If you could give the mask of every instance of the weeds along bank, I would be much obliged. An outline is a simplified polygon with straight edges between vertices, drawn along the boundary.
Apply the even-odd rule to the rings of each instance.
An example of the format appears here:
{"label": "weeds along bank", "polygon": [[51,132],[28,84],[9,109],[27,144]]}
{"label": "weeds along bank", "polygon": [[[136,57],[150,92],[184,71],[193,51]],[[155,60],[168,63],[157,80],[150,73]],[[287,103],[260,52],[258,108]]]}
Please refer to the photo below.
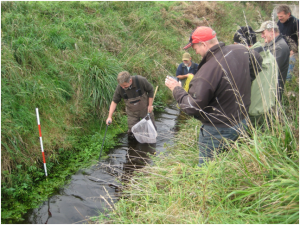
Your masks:
{"label": "weeds along bank", "polygon": [[[62,165],[75,163],[80,168],[80,159],[68,160],[72,156],[83,152],[86,161],[96,157],[98,142],[104,135],[99,130],[104,128],[103,122],[107,115],[108,108],[116,85],[116,75],[123,70],[127,70],[131,73],[145,76],[154,86],[159,85],[159,90],[154,103],[162,106],[171,96],[163,84],[166,75],[174,75],[183,52],[181,48],[185,43],[192,29],[200,25],[212,25],[218,32],[219,39],[228,44],[232,41],[231,33],[237,29],[235,23],[247,17],[254,28],[258,27],[260,22],[272,9],[272,3],[203,2],[32,2],[1,2],[1,23],[2,27],[1,56],[1,122],[1,143],[2,217],[8,220],[19,218],[26,209],[35,207],[42,195],[48,195],[54,190],[42,190],[37,187],[45,181],[38,137],[35,108],[39,107],[44,146],[50,181],[55,173],[63,179],[68,174],[55,169]],[[115,118],[120,118],[114,129],[122,132],[124,106],[120,105]],[[201,61],[193,52],[192,56],[195,61]],[[47,185],[58,187],[61,183]],[[229,9],[232,13],[228,14]]]}
{"label": "weeds along bank", "polygon": [[[11,172],[19,164],[29,165],[40,158],[39,145],[36,141],[36,126],[35,107],[39,108],[47,158],[59,148],[68,149],[72,147],[74,137],[79,133],[88,131],[91,121],[100,120],[106,116],[111,99],[117,83],[115,78],[120,71],[127,70],[134,74],[140,74],[147,77],[154,85],[160,84],[164,78],[160,75],[170,71],[174,71],[177,59],[170,55],[178,55],[178,45],[182,38],[172,24],[163,24],[168,15],[164,15],[159,11],[169,7],[163,4],[152,2],[139,3],[117,2],[2,2],[2,40],[1,44],[2,116],[2,171]],[[160,91],[157,96],[157,102],[162,102],[166,100],[162,94],[164,89],[161,84]],[[172,13],[168,16],[177,18]]]}

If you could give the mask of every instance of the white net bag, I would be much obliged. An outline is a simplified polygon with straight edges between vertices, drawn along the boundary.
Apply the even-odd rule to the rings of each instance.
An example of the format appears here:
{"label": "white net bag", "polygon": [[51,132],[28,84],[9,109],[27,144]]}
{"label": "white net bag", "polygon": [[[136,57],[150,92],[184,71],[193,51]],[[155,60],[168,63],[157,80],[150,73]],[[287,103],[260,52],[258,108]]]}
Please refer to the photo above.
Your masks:
{"label": "white net bag", "polygon": [[150,118],[149,113],[148,115],[136,124],[133,126],[131,130],[135,137],[138,142],[143,143],[156,143],[157,132]]}

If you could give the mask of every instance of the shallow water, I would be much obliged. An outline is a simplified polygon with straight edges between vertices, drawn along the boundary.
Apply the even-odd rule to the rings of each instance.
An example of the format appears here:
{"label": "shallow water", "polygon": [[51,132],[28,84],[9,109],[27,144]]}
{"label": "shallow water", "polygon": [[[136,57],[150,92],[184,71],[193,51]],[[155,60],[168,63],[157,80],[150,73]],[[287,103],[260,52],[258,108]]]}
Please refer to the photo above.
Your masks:
{"label": "shallow water", "polygon": [[176,123],[180,120],[179,111],[175,105],[170,105],[163,112],[155,113],[155,120],[158,135],[156,144],[141,144],[136,141],[128,140],[127,134],[121,134],[119,138],[121,144],[110,150],[107,160],[101,160],[98,164],[94,165],[87,169],[80,170],[75,174],[71,176],[71,183],[60,189],[59,193],[52,196],[38,208],[31,210],[25,215],[23,223],[34,224],[59,224],[82,223],[90,223],[93,217],[97,217],[100,212],[104,212],[112,207],[113,203],[117,201],[121,195],[121,183],[118,181],[126,181],[132,170],[140,168],[148,163],[152,164],[148,154],[158,154],[165,151],[164,143],[173,144],[172,138],[176,130]]}

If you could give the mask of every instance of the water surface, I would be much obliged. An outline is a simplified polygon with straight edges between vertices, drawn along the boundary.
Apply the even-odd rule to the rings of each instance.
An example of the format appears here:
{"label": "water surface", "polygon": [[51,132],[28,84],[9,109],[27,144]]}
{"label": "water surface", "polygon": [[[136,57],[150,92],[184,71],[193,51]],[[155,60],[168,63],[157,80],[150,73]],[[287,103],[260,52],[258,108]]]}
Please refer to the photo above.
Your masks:
{"label": "water surface", "polygon": [[91,222],[92,218],[98,216],[100,212],[105,212],[112,207],[114,203],[118,200],[121,195],[122,186],[120,181],[126,181],[131,175],[132,170],[142,168],[146,164],[152,164],[148,154],[157,155],[165,150],[164,143],[173,144],[172,138],[176,130],[176,126],[179,116],[179,111],[175,105],[170,105],[163,112],[155,113],[155,119],[158,135],[156,144],[141,144],[136,141],[128,140],[127,134],[121,134],[119,138],[121,144],[110,150],[107,160],[101,160],[98,164],[94,165],[87,169],[81,169],[75,174],[71,176],[71,183],[60,189],[59,193],[52,196],[37,208],[29,211],[25,216],[23,223],[34,224],[60,224],[83,223],[87,223]]}

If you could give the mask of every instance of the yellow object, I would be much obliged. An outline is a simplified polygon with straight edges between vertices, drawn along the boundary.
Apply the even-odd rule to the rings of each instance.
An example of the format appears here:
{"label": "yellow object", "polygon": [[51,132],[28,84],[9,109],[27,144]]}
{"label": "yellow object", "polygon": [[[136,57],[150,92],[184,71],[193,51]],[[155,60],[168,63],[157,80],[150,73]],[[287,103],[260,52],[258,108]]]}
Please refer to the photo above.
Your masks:
{"label": "yellow object", "polygon": [[154,99],[157,92],[158,86],[157,86],[155,90],[153,98],[153,103],[154,101]]}
{"label": "yellow object", "polygon": [[[186,92],[188,92],[189,88],[190,81],[193,79],[194,75],[190,73],[186,75],[188,75],[188,77],[186,79],[184,86],[185,87],[183,87]],[[176,104],[177,108],[181,109],[180,108],[178,104],[177,102],[177,106]]]}
{"label": "yellow object", "polygon": [[186,75],[188,75],[188,76],[185,82],[185,83],[184,87],[183,87],[186,92],[188,92],[189,88],[189,84],[192,79],[193,79],[194,75],[190,73]]}

